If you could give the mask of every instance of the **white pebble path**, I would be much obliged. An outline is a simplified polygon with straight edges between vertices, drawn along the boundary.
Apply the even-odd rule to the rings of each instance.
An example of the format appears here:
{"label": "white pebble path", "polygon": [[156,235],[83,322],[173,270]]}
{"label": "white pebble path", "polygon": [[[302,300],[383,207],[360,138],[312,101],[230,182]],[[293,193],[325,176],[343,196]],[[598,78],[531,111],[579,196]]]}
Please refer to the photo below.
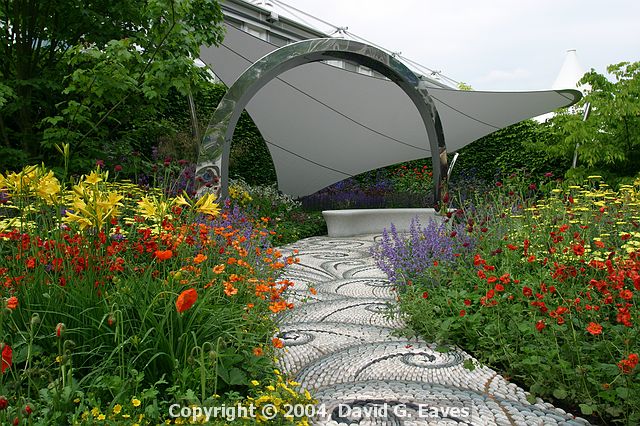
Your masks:
{"label": "white pebble path", "polygon": [[[283,277],[296,282],[286,297],[295,303],[295,308],[279,317],[280,330],[278,336],[285,344],[279,358],[281,368],[293,376],[318,399],[322,412],[312,419],[313,425],[515,425],[519,426],[588,425],[586,420],[572,415],[539,399],[532,405],[527,400],[527,392],[506,380],[488,367],[479,365],[472,357],[459,349],[443,353],[437,351],[435,345],[420,340],[403,338],[396,331],[405,325],[393,308],[396,302],[395,292],[385,273],[378,268],[370,252],[378,236],[369,235],[349,238],[316,237],[305,239],[281,248],[283,254],[289,255],[297,248],[300,263],[288,266]],[[473,360],[477,366],[472,372],[462,365],[467,360]],[[447,414],[441,409],[436,417],[434,407],[451,407]],[[317,295],[311,294],[309,287],[315,287]]]}

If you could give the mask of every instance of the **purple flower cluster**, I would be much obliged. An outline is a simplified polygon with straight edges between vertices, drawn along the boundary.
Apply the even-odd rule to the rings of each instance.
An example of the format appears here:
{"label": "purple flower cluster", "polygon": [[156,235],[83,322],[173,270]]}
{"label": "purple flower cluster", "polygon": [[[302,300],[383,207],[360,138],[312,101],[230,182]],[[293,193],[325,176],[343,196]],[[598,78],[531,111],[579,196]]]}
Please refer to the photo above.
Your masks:
{"label": "purple flower cluster", "polygon": [[[225,206],[224,213],[215,218],[211,221],[206,221],[206,224],[213,227],[234,229],[239,230],[239,234],[245,237],[245,241],[239,244],[248,251],[254,251],[257,246],[263,250],[272,246],[268,236],[262,236],[258,239],[252,237],[256,228],[253,221],[249,219],[241,207],[237,205],[233,205],[227,200],[224,204]],[[212,230],[212,238],[216,239],[221,247],[226,246],[226,239],[219,235],[214,234]]]}
{"label": "purple flower cluster", "polygon": [[434,266],[435,261],[444,264],[456,261],[459,257],[463,258],[472,251],[475,245],[474,239],[466,232],[463,224],[454,224],[431,220],[427,225],[422,226],[419,222],[416,217],[411,222],[409,234],[399,234],[392,223],[390,230],[384,229],[381,241],[372,250],[372,254],[376,260],[378,266],[388,275],[390,280],[395,283],[399,281],[401,277],[412,279],[430,267]]}
{"label": "purple flower cluster", "polygon": [[351,208],[378,208],[401,207],[423,207],[427,205],[432,205],[432,193],[427,193],[420,195],[413,193],[399,192],[395,190],[392,182],[383,173],[377,173],[374,178],[362,183],[355,179],[349,178],[334,184],[300,200],[306,210],[346,209]]}

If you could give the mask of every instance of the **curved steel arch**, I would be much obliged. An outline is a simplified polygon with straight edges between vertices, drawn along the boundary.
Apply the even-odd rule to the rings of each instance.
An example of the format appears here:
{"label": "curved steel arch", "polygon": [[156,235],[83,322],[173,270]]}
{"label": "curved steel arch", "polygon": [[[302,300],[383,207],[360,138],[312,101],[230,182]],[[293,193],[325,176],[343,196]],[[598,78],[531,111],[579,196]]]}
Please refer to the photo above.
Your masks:
{"label": "curved steel arch", "polygon": [[438,202],[444,187],[447,173],[446,146],[441,122],[436,107],[423,82],[411,71],[394,57],[379,49],[356,41],[331,38],[322,38],[301,41],[280,48],[264,56],[248,68],[229,89],[219,104],[206,131],[199,149],[198,162],[196,170],[196,184],[198,188],[198,196],[208,192],[214,192],[223,197],[228,196],[228,173],[230,146],[237,122],[243,110],[255,94],[268,83],[279,75],[293,68],[309,63],[335,59],[352,61],[376,71],[388,78],[400,87],[410,98],[418,110],[426,130],[433,163],[434,176],[434,201]]}

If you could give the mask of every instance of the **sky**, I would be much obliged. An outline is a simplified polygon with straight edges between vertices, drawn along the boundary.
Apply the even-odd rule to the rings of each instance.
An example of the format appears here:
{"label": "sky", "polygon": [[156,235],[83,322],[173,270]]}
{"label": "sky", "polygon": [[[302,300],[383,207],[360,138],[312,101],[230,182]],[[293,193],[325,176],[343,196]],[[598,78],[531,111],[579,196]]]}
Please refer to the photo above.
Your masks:
{"label": "sky", "polygon": [[[431,69],[436,70],[453,79],[470,85],[476,90],[537,90],[550,89],[561,67],[568,49],[576,49],[579,62],[586,71],[593,69],[604,74],[608,65],[624,61],[631,62],[640,61],[640,0],[411,0],[282,0],[286,4],[339,27],[348,27],[348,31]],[[292,11],[315,27],[326,32],[328,27]],[[285,9],[275,0],[276,6],[284,16]]]}

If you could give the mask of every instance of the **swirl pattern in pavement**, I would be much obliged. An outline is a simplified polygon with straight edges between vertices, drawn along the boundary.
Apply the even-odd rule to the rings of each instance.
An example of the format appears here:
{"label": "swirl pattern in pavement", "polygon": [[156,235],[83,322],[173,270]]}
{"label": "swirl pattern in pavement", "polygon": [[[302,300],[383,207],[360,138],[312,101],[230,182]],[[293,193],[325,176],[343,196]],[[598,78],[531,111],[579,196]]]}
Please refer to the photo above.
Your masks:
{"label": "swirl pattern in pavement", "polygon": [[281,248],[286,255],[297,249],[300,263],[288,266],[283,277],[296,282],[286,297],[297,304],[295,309],[279,316],[280,332],[276,335],[285,343],[278,363],[282,369],[292,375],[318,399],[320,410],[312,420],[315,425],[515,425],[586,425],[590,423],[538,399],[534,405],[528,402],[526,392],[485,366],[481,366],[470,356],[461,350],[439,351],[436,346],[419,340],[402,338],[395,331],[406,326],[394,306],[396,301],[395,289],[375,263],[369,252],[380,236],[363,236],[351,238],[312,237]]}

